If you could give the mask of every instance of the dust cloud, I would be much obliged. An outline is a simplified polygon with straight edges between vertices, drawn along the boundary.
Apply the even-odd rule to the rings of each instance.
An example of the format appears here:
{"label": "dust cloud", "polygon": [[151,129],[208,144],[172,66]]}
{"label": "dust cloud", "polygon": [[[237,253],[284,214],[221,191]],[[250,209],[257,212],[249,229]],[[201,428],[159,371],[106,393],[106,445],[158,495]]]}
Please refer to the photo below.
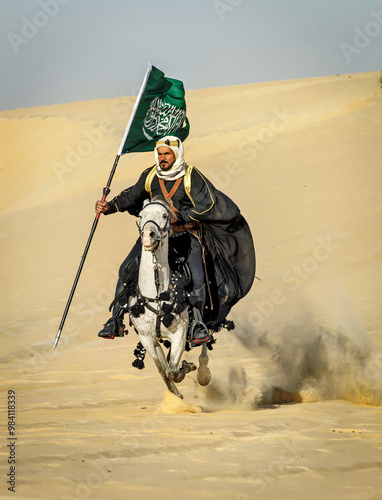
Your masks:
{"label": "dust cloud", "polygon": [[[301,308],[299,312],[294,314],[293,319],[282,325],[273,325],[269,330],[257,332],[248,325],[237,325],[236,337],[253,357],[254,364],[244,360],[241,366],[231,364],[224,375],[222,369],[214,373],[210,386],[200,389],[209,409],[237,407],[254,409],[260,406],[286,403],[313,402],[328,400],[342,400],[358,404],[378,406],[382,405],[382,355],[375,352],[371,340],[356,322],[349,316],[346,322],[331,330],[321,324],[313,314]],[[254,369],[257,373],[256,382],[251,381]]]}

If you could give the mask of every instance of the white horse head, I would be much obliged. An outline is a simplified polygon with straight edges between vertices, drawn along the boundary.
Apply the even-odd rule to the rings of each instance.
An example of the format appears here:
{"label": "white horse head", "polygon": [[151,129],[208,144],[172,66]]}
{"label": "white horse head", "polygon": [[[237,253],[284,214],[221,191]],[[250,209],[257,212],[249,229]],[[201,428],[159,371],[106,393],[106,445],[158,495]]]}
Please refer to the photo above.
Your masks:
{"label": "white horse head", "polygon": [[170,221],[174,214],[169,203],[164,199],[160,197],[156,197],[151,201],[145,200],[142,210],[139,215],[140,219],[141,219],[139,225],[140,235],[143,247],[146,251],[155,252],[158,248],[163,246],[164,241],[168,238],[171,231],[171,225]]}

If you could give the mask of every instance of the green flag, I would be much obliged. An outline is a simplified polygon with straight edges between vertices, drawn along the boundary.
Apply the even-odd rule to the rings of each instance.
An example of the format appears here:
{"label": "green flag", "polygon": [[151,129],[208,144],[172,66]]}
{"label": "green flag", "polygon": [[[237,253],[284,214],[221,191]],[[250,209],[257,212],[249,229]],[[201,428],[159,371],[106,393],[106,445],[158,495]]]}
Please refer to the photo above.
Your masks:
{"label": "green flag", "polygon": [[166,78],[163,72],[150,64],[139,93],[119,150],[119,155],[131,152],[141,152],[154,150],[156,141],[167,135],[177,136],[182,141],[186,139],[189,133],[189,124],[186,114],[185,89],[182,82],[176,79]]}

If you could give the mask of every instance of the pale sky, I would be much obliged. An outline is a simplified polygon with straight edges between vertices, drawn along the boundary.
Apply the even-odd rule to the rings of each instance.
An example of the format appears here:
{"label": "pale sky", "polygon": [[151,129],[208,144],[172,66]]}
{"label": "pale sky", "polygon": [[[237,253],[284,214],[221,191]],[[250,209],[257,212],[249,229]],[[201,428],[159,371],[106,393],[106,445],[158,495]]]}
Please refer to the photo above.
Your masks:
{"label": "pale sky", "polygon": [[0,0],[1,9],[0,30],[0,53],[2,73],[0,84],[0,110],[132,95],[136,96],[149,62],[163,71],[167,76],[183,80],[186,90],[201,88],[369,71],[379,71],[382,67],[382,0]]}

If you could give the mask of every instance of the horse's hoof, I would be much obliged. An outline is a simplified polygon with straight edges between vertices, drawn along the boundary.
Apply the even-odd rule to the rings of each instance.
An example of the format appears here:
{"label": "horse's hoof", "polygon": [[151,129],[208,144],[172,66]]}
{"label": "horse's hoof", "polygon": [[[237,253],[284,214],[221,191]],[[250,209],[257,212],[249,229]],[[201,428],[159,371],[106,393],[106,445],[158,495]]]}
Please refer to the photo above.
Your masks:
{"label": "horse's hoof", "polygon": [[190,363],[185,360],[183,360],[181,370],[185,370],[186,372],[187,373],[193,371],[195,371],[197,368],[195,364],[191,362],[192,363]]}
{"label": "horse's hoof", "polygon": [[210,383],[211,377],[211,373],[209,369],[210,368],[205,367],[201,369],[199,368],[197,375],[197,380],[198,384],[202,386],[206,386]]}
{"label": "horse's hoof", "polygon": [[174,390],[169,391],[176,396],[181,399],[183,399],[183,395],[178,391],[176,387],[174,387]]}

